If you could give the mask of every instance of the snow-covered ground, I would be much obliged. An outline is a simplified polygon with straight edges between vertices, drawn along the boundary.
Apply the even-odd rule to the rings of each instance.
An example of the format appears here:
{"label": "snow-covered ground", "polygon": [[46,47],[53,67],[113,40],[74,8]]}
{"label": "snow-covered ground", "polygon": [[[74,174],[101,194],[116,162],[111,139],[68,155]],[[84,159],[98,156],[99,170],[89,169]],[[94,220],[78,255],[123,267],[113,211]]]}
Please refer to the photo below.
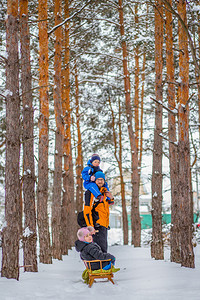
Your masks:
{"label": "snow-covered ground", "polygon": [[200,274],[200,245],[195,248],[196,269],[191,269],[185,268],[169,261],[169,251],[166,247],[164,261],[156,261],[150,258],[150,247],[135,248],[132,246],[112,245],[115,243],[120,244],[122,235],[120,229],[109,231],[109,252],[116,256],[117,261],[116,266],[122,269],[114,275],[115,286],[110,282],[99,281],[90,288],[82,282],[81,275],[84,269],[84,265],[75,249],[69,250],[69,255],[63,257],[63,261],[54,260],[52,265],[39,264],[39,273],[24,273],[21,268],[20,280],[18,281],[12,279],[0,278],[0,300],[31,300],[36,299],[40,300],[47,299],[59,300],[64,299],[70,300],[74,299],[78,300],[91,299],[97,300],[108,299],[120,299],[149,300],[180,300],[200,300],[200,286],[199,282]]}

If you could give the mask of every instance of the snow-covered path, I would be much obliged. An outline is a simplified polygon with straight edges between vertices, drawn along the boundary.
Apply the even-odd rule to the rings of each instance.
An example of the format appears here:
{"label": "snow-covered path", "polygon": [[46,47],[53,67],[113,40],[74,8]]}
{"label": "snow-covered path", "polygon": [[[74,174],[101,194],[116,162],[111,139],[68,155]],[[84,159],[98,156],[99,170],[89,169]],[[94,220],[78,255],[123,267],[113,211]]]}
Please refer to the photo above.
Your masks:
{"label": "snow-covered path", "polygon": [[101,281],[93,284],[91,289],[82,282],[81,276],[84,266],[77,253],[74,249],[70,251],[68,256],[63,257],[63,261],[54,260],[53,265],[47,265],[39,264],[39,273],[25,273],[21,271],[19,282],[11,279],[0,278],[0,300],[31,300],[36,299],[40,300],[47,299],[62,300],[66,299],[70,300],[74,299],[78,300],[91,299],[97,300],[108,299],[124,300],[122,299],[149,300],[180,300],[195,300],[200,299],[200,286],[199,282],[200,274],[200,249],[199,245],[195,250],[196,260],[196,269],[191,269],[183,268],[176,264],[169,261],[169,250],[164,251],[166,257],[164,261],[156,261],[150,258],[150,248],[135,248],[132,246],[111,246],[108,251],[115,255],[117,259],[116,266],[122,268],[119,272],[114,274],[115,285],[109,282],[105,282]]}

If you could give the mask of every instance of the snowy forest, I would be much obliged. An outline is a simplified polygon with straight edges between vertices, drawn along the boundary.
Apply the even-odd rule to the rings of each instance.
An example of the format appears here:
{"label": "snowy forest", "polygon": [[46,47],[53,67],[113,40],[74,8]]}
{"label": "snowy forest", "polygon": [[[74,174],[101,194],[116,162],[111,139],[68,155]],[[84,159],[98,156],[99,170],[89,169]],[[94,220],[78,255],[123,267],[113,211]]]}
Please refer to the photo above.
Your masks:
{"label": "snowy forest", "polygon": [[[81,173],[89,158],[94,153],[99,153],[106,168],[105,172],[108,183],[118,173],[120,180],[120,196],[114,202],[122,208],[123,245],[131,244],[135,247],[141,247],[141,222],[139,205],[141,178],[145,178],[151,185],[152,220],[151,257],[157,260],[164,260],[164,247],[162,226],[163,196],[163,180],[167,177],[170,181],[171,208],[170,261],[189,268],[195,268],[195,260],[193,240],[194,226],[194,191],[197,196],[197,216],[199,212],[198,194],[200,127],[200,0],[152,0],[146,1],[118,0],[0,0],[0,23],[1,39],[0,70],[1,74],[0,95],[0,230],[2,254],[1,276],[19,280],[19,250],[23,248],[23,268],[25,272],[38,272],[38,263],[52,264],[52,259],[62,260],[73,247],[78,227],[77,220],[77,213],[83,210],[84,192]],[[127,171],[131,173],[131,235],[129,236],[126,187],[124,176]],[[169,171],[165,172],[162,165],[164,157],[168,161]],[[146,165],[148,161],[152,161],[151,174],[147,174]]]}

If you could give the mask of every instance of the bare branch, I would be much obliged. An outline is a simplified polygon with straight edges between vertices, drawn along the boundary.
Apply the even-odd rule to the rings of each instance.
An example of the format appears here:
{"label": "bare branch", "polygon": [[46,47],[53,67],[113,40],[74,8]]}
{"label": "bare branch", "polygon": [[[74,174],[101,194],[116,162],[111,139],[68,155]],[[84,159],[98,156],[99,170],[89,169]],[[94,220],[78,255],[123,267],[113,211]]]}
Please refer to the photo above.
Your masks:
{"label": "bare branch", "polygon": [[176,108],[175,108],[172,110],[166,106],[161,102],[151,97],[150,98],[158,104],[162,105],[162,107],[166,109],[166,110],[174,115],[177,115],[178,112]]}
{"label": "bare branch", "polygon": [[190,126],[189,128],[191,139],[191,140],[193,147],[195,155],[195,157],[193,163],[191,164],[191,168],[193,168],[197,160],[197,151],[196,147],[194,143],[192,132]]}
{"label": "bare branch", "polygon": [[189,103],[191,99],[195,94],[194,92],[188,99],[185,105],[185,110],[187,107],[187,106]]}
{"label": "bare branch", "polygon": [[161,134],[157,134],[161,137],[162,137],[162,138],[170,143],[171,143],[177,147],[178,145],[178,143],[176,142],[171,141]]}
{"label": "bare branch", "polygon": [[184,54],[184,51],[182,49],[178,49],[173,47],[171,48],[175,51],[182,52],[180,53]]}
{"label": "bare branch", "polygon": [[0,55],[0,57],[5,63],[7,61],[6,57],[5,57],[2,55]]}
{"label": "bare branch", "polygon": [[4,98],[4,100],[6,100],[6,96],[0,93],[0,96]]}
{"label": "bare branch", "polygon": [[0,148],[6,143],[6,139],[0,144]]}

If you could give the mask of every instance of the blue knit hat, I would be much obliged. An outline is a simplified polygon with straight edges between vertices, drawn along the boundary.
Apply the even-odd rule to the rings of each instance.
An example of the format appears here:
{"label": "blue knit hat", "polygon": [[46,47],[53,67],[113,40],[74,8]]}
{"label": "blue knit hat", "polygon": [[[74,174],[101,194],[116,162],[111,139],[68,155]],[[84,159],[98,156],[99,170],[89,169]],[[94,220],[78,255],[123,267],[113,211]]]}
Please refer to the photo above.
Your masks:
{"label": "blue knit hat", "polygon": [[94,174],[95,176],[95,180],[99,178],[101,178],[105,180],[105,174],[103,172],[99,171]]}
{"label": "blue knit hat", "polygon": [[100,162],[100,156],[97,154],[93,154],[90,161],[91,161],[91,163],[95,160],[99,160]]}

